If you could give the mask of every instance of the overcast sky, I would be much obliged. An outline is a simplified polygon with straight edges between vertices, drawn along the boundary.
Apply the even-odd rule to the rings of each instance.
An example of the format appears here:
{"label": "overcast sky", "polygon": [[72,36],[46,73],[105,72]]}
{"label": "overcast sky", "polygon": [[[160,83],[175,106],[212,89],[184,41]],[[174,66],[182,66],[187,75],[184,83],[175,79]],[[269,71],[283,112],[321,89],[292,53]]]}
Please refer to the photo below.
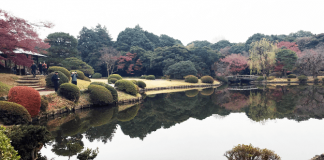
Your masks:
{"label": "overcast sky", "polygon": [[38,21],[49,21],[55,24],[54,28],[41,31],[41,38],[45,38],[49,34],[55,32],[66,32],[76,37],[83,26],[91,28],[99,24],[106,26],[114,41],[117,39],[118,34],[127,27],[133,28],[138,24],[144,29],[157,35],[164,34],[180,40],[185,45],[195,40],[206,40],[214,43],[221,39],[225,39],[231,42],[245,42],[249,37],[255,33],[272,34],[287,34],[301,30],[310,31],[316,34],[323,33],[324,25],[322,21],[324,13],[324,0],[221,0],[150,0],[61,0],[0,0],[0,8],[11,13],[16,16],[33,22]]}

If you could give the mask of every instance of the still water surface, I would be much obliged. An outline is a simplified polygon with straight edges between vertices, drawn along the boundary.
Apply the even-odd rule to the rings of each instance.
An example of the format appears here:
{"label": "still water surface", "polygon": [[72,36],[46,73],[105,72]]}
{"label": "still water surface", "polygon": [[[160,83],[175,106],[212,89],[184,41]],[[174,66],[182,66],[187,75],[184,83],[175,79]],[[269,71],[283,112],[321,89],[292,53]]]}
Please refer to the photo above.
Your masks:
{"label": "still water surface", "polygon": [[[324,140],[323,136],[324,116],[324,88],[320,86],[262,86],[257,89],[239,91],[226,87],[215,89],[194,90],[183,92],[153,95],[147,96],[144,103],[136,105],[126,110],[118,112],[118,108],[95,108],[41,123],[46,126],[55,138],[46,148],[42,148],[41,153],[49,158],[62,159],[76,159],[76,155],[82,148],[99,148],[99,153],[96,159],[120,159],[163,160],[167,159],[206,160],[226,160],[223,154],[237,144],[250,144],[262,148],[267,148],[273,150],[285,160],[298,160],[309,159],[316,155],[323,153]],[[68,143],[77,144],[82,147],[74,151],[69,151],[66,147]]]}

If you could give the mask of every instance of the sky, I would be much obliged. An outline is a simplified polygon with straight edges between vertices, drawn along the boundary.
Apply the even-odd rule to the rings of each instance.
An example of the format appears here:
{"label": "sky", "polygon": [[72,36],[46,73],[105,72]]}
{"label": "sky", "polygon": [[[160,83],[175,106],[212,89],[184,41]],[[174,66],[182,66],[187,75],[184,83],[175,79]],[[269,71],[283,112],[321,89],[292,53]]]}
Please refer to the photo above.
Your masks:
{"label": "sky", "polygon": [[323,6],[324,0],[216,0],[54,0],[0,0],[0,8],[16,16],[32,22],[47,21],[54,23],[55,27],[51,29],[43,29],[39,30],[40,36],[43,40],[49,33],[60,32],[64,32],[77,37],[82,27],[92,28],[99,24],[106,27],[115,42],[119,33],[128,27],[133,28],[137,25],[148,31],[157,35],[165,34],[174,38],[181,40],[184,45],[196,40],[206,40],[213,43],[223,39],[228,40],[233,43],[244,42],[251,36],[256,33],[261,33],[269,35],[287,34],[301,30],[310,31],[315,34],[324,33],[324,24],[321,19],[324,14]]}

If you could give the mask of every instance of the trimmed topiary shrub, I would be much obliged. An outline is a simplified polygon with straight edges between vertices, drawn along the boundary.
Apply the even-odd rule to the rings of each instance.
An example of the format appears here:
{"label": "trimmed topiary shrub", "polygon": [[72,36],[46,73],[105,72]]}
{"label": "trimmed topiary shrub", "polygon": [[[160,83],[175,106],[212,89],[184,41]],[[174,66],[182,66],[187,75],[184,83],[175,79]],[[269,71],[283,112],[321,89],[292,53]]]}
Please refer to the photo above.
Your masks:
{"label": "trimmed topiary shrub", "polygon": [[299,82],[302,83],[306,83],[308,79],[308,77],[304,75],[302,75],[298,77]]}
{"label": "trimmed topiary shrub", "polygon": [[86,76],[85,76],[83,72],[79,70],[71,70],[70,73],[70,78],[72,73],[73,72],[77,72],[77,78],[83,80],[84,80]]}
{"label": "trimmed topiary shrub", "polygon": [[[69,80],[67,76],[66,78],[66,75],[59,71],[58,72],[58,77],[60,78],[59,81],[59,85],[63,84],[64,83],[69,83]],[[53,72],[48,75],[47,76],[45,80],[46,82],[46,86],[50,87],[54,87],[54,82],[53,84],[51,80],[52,76],[56,73]]]}
{"label": "trimmed topiary shrub", "polygon": [[224,76],[216,76],[215,79],[226,84],[228,83],[228,79]]}
{"label": "trimmed topiary shrub", "polygon": [[138,92],[137,86],[130,81],[126,80],[119,80],[115,83],[115,87],[116,86],[118,90],[125,91],[125,92],[136,96]]}
{"label": "trimmed topiary shrub", "polygon": [[1,82],[0,83],[0,97],[7,95],[9,91],[10,87],[7,85]]}
{"label": "trimmed topiary shrub", "polygon": [[117,81],[119,80],[115,78],[110,78],[112,79],[109,79],[111,83],[115,84],[116,80]]}
{"label": "trimmed topiary shrub", "polygon": [[133,84],[137,85],[137,81],[135,80],[130,80]]}
{"label": "trimmed topiary shrub", "polygon": [[203,83],[209,83],[213,84],[214,83],[214,79],[210,76],[205,76],[201,77],[202,84]]}
{"label": "trimmed topiary shrub", "polygon": [[41,109],[40,107],[41,112],[46,112],[48,107],[48,101],[46,97],[47,96],[41,96]]}
{"label": "trimmed topiary shrub", "polygon": [[80,96],[81,92],[80,94],[80,90],[76,85],[69,83],[65,83],[61,85],[60,86],[60,90],[59,88],[58,93],[59,95],[64,97],[69,100],[76,102],[79,100]]}
{"label": "trimmed topiary shrub", "polygon": [[194,97],[200,92],[197,90],[187,90],[189,91],[185,91],[185,95],[188,97]]}
{"label": "trimmed topiary shrub", "polygon": [[4,133],[6,129],[4,127],[0,126],[0,159],[7,160],[19,160],[21,158],[18,154],[18,153],[11,144],[10,141],[11,141]]}
{"label": "trimmed topiary shrub", "polygon": [[298,77],[294,74],[291,74],[286,77],[290,78],[294,78]]}
{"label": "trimmed topiary shrub", "polygon": [[264,79],[264,77],[262,76],[260,76],[255,80],[259,81],[263,81]]}
{"label": "trimmed topiary shrub", "polygon": [[102,82],[93,82],[89,85],[99,85],[103,86],[110,91],[113,97],[114,102],[118,102],[118,95],[117,90],[113,87],[109,85]]}
{"label": "trimmed topiary shrub", "polygon": [[140,107],[139,103],[138,105],[137,103],[136,105],[129,108],[120,112],[118,112],[117,119],[120,121],[124,122],[132,120],[137,114]]}
{"label": "trimmed topiary shrub", "polygon": [[66,68],[57,66],[52,66],[48,68],[48,73],[52,73],[56,71],[59,71],[63,73],[68,79],[69,80],[71,80],[71,74],[70,73]]}
{"label": "trimmed topiary shrub", "polygon": [[32,121],[31,117],[26,108],[19,104],[11,102],[4,101],[0,101],[0,117],[4,123],[4,124],[8,125],[17,124],[23,124],[28,123]]}
{"label": "trimmed topiary shrub", "polygon": [[189,75],[185,77],[185,82],[192,83],[198,83],[198,77],[197,77],[193,75]]}
{"label": "trimmed topiary shrub", "polygon": [[267,80],[274,80],[275,78],[275,76],[271,76],[267,77]]}
{"label": "trimmed topiary shrub", "polygon": [[114,78],[118,80],[120,80],[123,78],[118,74],[112,74],[108,76],[108,83],[111,84],[111,82],[112,84],[111,79]]}
{"label": "trimmed topiary shrub", "polygon": [[93,78],[101,78],[102,76],[102,74],[100,73],[94,73],[92,77]]}
{"label": "trimmed topiary shrub", "polygon": [[14,102],[21,105],[25,107],[31,116],[32,117],[33,117],[37,116],[40,110],[41,104],[41,98],[39,92],[34,89],[30,87],[20,86],[16,86],[12,88],[11,88],[8,94],[8,101],[10,102]]}
{"label": "trimmed topiary shrub", "polygon": [[202,94],[200,95],[208,96],[214,93],[214,89],[212,88],[205,88],[207,89],[203,89],[200,93]]}
{"label": "trimmed topiary shrub", "polygon": [[145,75],[143,75],[139,78],[142,79],[146,79],[147,76]]}
{"label": "trimmed topiary shrub", "polygon": [[106,88],[102,86],[98,85],[89,85],[88,89],[90,92],[90,102],[96,105],[105,105],[113,103],[113,97],[110,91]]}
{"label": "trimmed topiary shrub", "polygon": [[155,80],[155,76],[153,75],[149,75],[145,77],[147,78],[145,79],[150,80]]}
{"label": "trimmed topiary shrub", "polygon": [[139,81],[141,80],[137,81],[137,83],[138,87],[143,88],[147,87],[146,86],[146,83],[143,81]]}

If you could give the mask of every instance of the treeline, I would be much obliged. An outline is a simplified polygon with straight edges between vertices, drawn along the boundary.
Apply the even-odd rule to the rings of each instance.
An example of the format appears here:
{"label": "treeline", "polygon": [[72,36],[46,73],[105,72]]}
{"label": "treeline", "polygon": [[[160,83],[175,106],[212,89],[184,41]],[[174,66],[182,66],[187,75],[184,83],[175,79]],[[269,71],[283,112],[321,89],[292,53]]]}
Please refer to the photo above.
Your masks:
{"label": "treeline", "polygon": [[[104,76],[113,73],[117,73],[124,76],[133,76],[148,75],[177,77],[172,71],[176,70],[185,73],[195,74],[200,77],[206,75],[214,76],[218,74],[222,75],[235,74],[248,74],[251,72],[269,74],[275,70],[284,72],[293,70],[293,66],[298,60],[293,60],[294,64],[283,64],[283,57],[276,57],[271,59],[268,66],[258,66],[263,61],[251,64],[253,59],[253,55],[251,51],[253,43],[264,40],[275,46],[274,50],[266,50],[263,52],[275,52],[276,55],[282,49],[287,49],[293,51],[299,57],[299,53],[322,46],[324,42],[324,34],[315,35],[310,32],[304,31],[300,31],[286,35],[266,35],[258,33],[249,37],[245,43],[232,43],[226,40],[222,40],[214,44],[207,41],[194,41],[184,46],[181,41],[172,37],[163,34],[159,36],[144,30],[138,25],[133,28],[127,28],[119,33],[116,41],[113,41],[106,28],[98,25],[94,28],[83,27],[76,38],[66,33],[55,33],[48,35],[46,40],[51,46],[48,50],[48,56],[45,60],[54,65],[68,65],[72,67],[70,61],[76,61],[76,59],[66,59],[73,57],[80,59],[80,64],[85,62],[88,66],[84,64],[80,68],[77,63],[72,64],[78,69],[87,68],[87,74],[100,73]],[[257,55],[263,53],[255,53]]]}

